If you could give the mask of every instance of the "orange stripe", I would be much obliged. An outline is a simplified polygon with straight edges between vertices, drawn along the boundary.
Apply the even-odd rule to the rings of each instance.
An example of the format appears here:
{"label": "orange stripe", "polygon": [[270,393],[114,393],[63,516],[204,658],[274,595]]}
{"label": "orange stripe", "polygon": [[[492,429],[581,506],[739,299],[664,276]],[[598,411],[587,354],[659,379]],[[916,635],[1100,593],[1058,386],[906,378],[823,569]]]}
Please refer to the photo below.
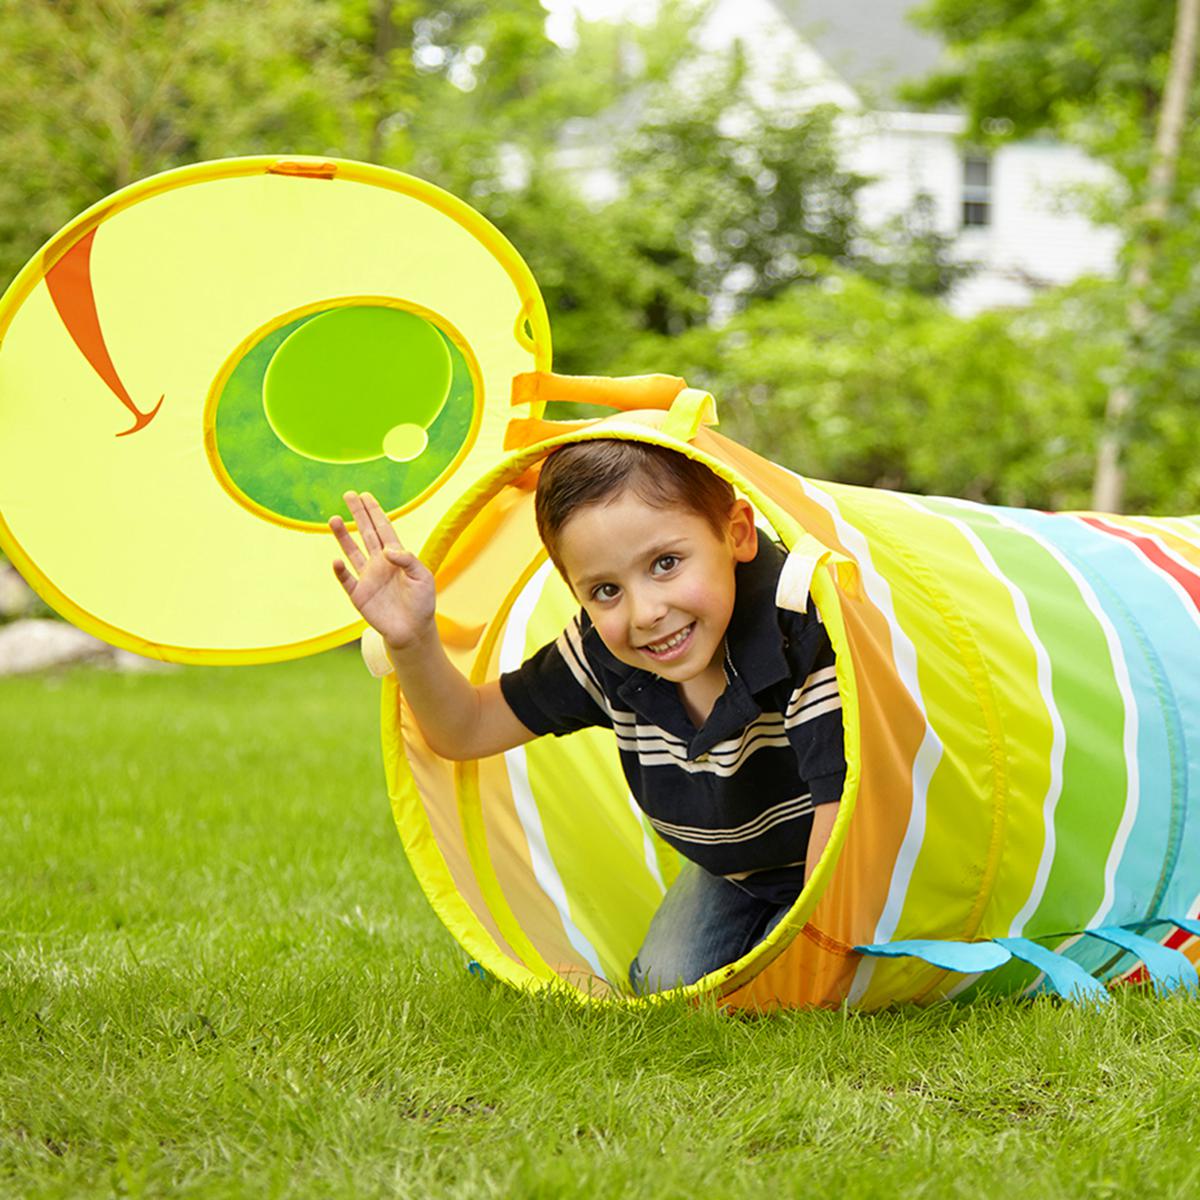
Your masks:
{"label": "orange stripe", "polygon": [[[864,598],[854,600],[842,593],[842,613],[856,677],[866,683],[859,691],[861,759],[861,778],[855,811],[836,870],[804,933],[757,976],[725,1000],[731,1007],[834,1006],[846,998],[860,958],[840,948],[874,940],[874,928],[887,899],[893,866],[906,832],[911,808],[913,763],[925,732],[925,720],[896,676],[892,654],[892,631],[884,615]],[[830,512],[810,499],[795,476],[707,429],[697,437],[695,445],[719,457],[797,519],[819,541],[853,559],[853,553],[840,542]]]}

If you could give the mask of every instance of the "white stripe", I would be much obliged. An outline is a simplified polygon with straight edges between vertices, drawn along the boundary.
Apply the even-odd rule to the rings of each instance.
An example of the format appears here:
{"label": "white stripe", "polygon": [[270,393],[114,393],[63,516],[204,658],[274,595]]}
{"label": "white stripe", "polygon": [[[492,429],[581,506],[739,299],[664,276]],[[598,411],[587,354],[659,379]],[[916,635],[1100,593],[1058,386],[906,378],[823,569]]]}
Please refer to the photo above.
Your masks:
{"label": "white stripe", "polygon": [[695,844],[705,844],[712,845],[737,843],[752,840],[778,825],[813,811],[810,792],[772,806],[742,825],[723,829],[711,829],[673,824],[650,817],[651,824],[661,832]]}
{"label": "white stripe", "polygon": [[[1097,911],[1086,924],[1087,929],[1101,924],[1115,903],[1115,877],[1133,828],[1140,805],[1140,780],[1137,753],[1138,713],[1127,663],[1116,630],[1101,609],[1098,599],[1073,567],[1063,558],[1062,563],[1082,587],[1088,587],[1085,595],[1089,608],[1095,603],[1095,612],[1108,642],[1119,691],[1125,704],[1126,716],[1123,750],[1128,767],[1127,792],[1125,809],[1105,865],[1105,892]],[[1124,544],[1129,552],[1142,557],[1133,545],[1120,539],[1113,539]]]}
{"label": "white stripe", "polygon": [[578,617],[575,617],[562,632],[557,640],[558,652],[578,683],[601,710],[611,714],[607,700],[594,677],[589,670],[578,624]]}
{"label": "white stripe", "polygon": [[815,700],[799,712],[785,719],[778,713],[763,714],[744,729],[737,738],[730,738],[716,744],[699,759],[690,760],[686,742],[655,725],[623,720],[614,713],[614,728],[619,749],[637,756],[639,763],[648,766],[674,765],[689,773],[707,773],[725,777],[732,776],[752,754],[763,748],[784,748],[792,745],[786,732],[819,717],[841,709],[840,696],[835,693],[825,700]]}
{"label": "white stripe", "polygon": [[840,696],[836,693],[825,700],[803,709],[797,714],[787,717],[785,721],[786,727],[790,729],[832,712],[840,711],[842,707]]}
{"label": "white stripe", "polygon": [[839,697],[836,681],[817,688],[809,689],[805,692],[794,692],[787,703],[785,714],[790,717],[794,715],[809,705],[819,701]]}
{"label": "white stripe", "polygon": [[757,874],[796,867],[801,867],[805,865],[805,859],[779,864],[771,867],[757,868],[742,872],[721,875],[721,877],[728,880],[739,882],[746,880]]}
{"label": "white stripe", "polygon": [[651,736],[634,739],[617,736],[618,746],[624,752],[635,755],[642,766],[672,766],[691,774],[709,774],[724,778],[734,776],[750,756],[765,748],[791,748],[791,742],[777,722],[748,728],[748,732],[753,731],[753,736],[746,739],[737,748],[735,757],[728,760],[713,760],[711,751],[697,760],[689,760],[684,751],[669,743],[659,741]]}
{"label": "white stripe", "polygon": [[[1062,718],[1054,699],[1052,662],[1044,644],[1036,632],[1026,596],[1002,571],[978,535],[965,522],[950,519],[972,546],[984,567],[1005,586],[1013,602],[1019,625],[1031,644],[1035,654],[1038,689],[1049,714],[1052,730],[1050,760],[1051,778],[1042,803],[1043,847],[1029,895],[1011,923],[1008,936],[1019,937],[1044,894],[1056,851],[1055,813],[1062,793],[1066,738]],[[961,507],[987,512],[1005,527],[1030,536],[1029,531],[1005,519],[996,511],[970,502],[950,500]]]}
{"label": "white stripe", "polygon": [[811,672],[801,686],[793,692],[793,698],[807,691],[820,685],[832,682],[836,684],[836,666],[832,665]]}
{"label": "white stripe", "polygon": [[652,828],[646,815],[637,804],[631,792],[626,791],[627,802],[642,834],[643,854],[649,873],[658,885],[660,894],[665,892],[666,885],[661,873]]}
{"label": "white stripe", "polygon": [[[691,775],[708,774],[723,778],[734,776],[741,767],[741,762],[727,765],[704,761],[689,762],[679,760],[669,753],[638,753],[638,760],[641,765],[648,767],[667,766],[682,770]],[[786,738],[776,739],[765,738],[750,748],[747,753],[747,757],[763,747],[773,747],[779,748],[791,746]]]}
{"label": "white stripe", "polygon": [[[600,978],[606,979],[597,951],[572,919],[565,887],[549,850],[540,813],[529,782],[525,747],[519,746],[504,753],[504,760],[517,814],[529,847],[535,879],[555,906],[570,943]],[[552,566],[548,561],[533,576],[516,598],[506,623],[500,649],[500,671],[516,670],[523,662],[527,628]]]}
{"label": "white stripe", "polygon": [[[924,734],[913,763],[911,811],[907,827],[893,867],[888,896],[871,939],[877,943],[890,940],[898,924],[924,835],[927,812],[927,796],[930,779],[942,756],[944,746],[928,719],[917,672],[917,655],[912,642],[897,620],[889,583],[874,567],[870,545],[864,534],[842,517],[835,500],[802,477],[793,475],[805,494],[830,514],[839,538],[859,565],[861,586],[866,597],[884,616],[892,636],[892,655],[898,678],[911,696],[924,722]],[[869,985],[876,959],[863,955],[848,994],[848,1002],[853,1005],[860,1000]]]}

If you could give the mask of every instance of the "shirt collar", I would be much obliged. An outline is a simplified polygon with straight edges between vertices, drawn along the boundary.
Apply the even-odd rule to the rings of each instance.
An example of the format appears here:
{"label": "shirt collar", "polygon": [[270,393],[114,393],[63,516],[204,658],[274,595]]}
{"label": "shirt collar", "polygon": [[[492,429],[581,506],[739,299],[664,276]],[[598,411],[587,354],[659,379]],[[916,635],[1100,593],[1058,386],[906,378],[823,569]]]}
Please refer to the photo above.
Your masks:
{"label": "shirt collar", "polygon": [[751,693],[758,693],[788,677],[790,669],[785,653],[775,597],[785,557],[784,552],[760,530],[756,557],[749,562],[737,564],[736,573],[736,594],[734,608],[726,638],[729,659]]}

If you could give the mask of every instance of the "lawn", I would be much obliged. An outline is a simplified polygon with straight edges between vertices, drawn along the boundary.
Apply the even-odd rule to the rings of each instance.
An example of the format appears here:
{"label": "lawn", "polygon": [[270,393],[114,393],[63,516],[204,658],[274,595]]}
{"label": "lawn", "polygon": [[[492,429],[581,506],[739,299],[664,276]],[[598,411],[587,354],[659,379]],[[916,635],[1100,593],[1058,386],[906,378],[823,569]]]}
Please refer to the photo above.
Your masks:
{"label": "lawn", "polygon": [[352,652],[278,666],[123,676],[92,669],[0,681],[0,1191],[9,1196],[486,1197],[1000,1196],[1015,1197],[1200,1196],[1200,1163],[1193,1132],[1200,1103],[1200,1002],[1125,989],[1105,1011],[1080,1011],[1043,1000],[883,1013],[800,1012],[748,1020],[679,1004],[638,1012],[524,996],[475,978],[417,890],[392,825],[377,755],[376,689]]}

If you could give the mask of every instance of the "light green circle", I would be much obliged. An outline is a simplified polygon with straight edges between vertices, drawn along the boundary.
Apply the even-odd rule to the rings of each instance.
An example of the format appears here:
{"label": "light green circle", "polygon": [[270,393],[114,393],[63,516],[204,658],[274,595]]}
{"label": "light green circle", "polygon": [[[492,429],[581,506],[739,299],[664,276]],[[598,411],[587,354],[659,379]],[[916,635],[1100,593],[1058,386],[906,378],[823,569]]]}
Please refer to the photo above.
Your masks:
{"label": "light green circle", "polygon": [[382,444],[384,455],[393,461],[400,462],[408,462],[420,456],[428,445],[428,436],[423,426],[412,424],[401,424],[393,427],[385,436]]}
{"label": "light green circle", "polygon": [[[423,434],[442,409],[450,389],[452,365],[449,349],[434,325],[413,313],[381,306],[348,306],[327,311],[301,325],[280,344],[267,368],[263,384],[263,406],[269,425],[282,442],[296,453],[321,462],[340,463],[371,461],[387,453],[384,440],[395,430],[415,426]],[[402,449],[416,442],[411,436],[399,442]]]}

